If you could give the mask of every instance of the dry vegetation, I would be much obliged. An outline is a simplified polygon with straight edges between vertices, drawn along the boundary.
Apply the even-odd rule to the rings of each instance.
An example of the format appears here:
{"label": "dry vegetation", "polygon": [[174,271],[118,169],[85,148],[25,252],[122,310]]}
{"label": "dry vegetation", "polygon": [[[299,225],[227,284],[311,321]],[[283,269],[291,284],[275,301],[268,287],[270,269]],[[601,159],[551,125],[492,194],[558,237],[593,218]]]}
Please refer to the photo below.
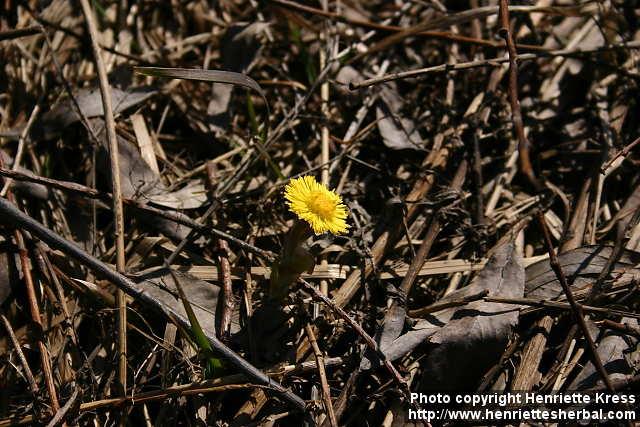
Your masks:
{"label": "dry vegetation", "polygon": [[[633,1],[495,1],[334,2],[252,1],[6,1],[0,24],[0,425],[39,423],[53,425],[303,425],[404,425],[410,391],[619,390],[637,387],[640,362],[637,283],[640,243],[640,184],[638,173],[638,12]],[[337,190],[350,210],[348,235],[311,237],[308,242],[317,267],[292,286],[282,303],[267,296],[269,271],[295,218],[283,201],[283,187],[290,178],[309,174]],[[223,70],[235,73],[203,73],[135,67]]]}

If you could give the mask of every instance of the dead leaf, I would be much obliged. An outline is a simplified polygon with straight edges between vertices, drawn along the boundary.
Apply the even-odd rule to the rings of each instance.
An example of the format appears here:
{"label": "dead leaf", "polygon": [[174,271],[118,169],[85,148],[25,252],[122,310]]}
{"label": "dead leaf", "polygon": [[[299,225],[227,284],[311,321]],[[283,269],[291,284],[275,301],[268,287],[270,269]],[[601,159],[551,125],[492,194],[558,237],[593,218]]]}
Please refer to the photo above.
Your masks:
{"label": "dead leaf", "polygon": [[[425,319],[419,320],[408,332],[389,343],[381,339],[381,349],[390,360],[398,359],[426,341],[438,345],[428,357],[426,366],[430,376],[429,384],[436,385],[444,381],[443,375],[454,367],[446,360],[461,362],[460,366],[455,367],[457,378],[446,378],[454,388],[468,377],[481,374],[485,366],[480,360],[474,364],[474,369],[460,369],[468,363],[457,359],[481,352],[487,362],[500,354],[504,347],[511,329],[517,323],[519,306],[491,303],[483,301],[474,301],[465,306],[451,308],[437,312]],[[511,297],[522,297],[524,286],[524,269],[520,259],[514,251],[514,245],[510,243],[496,249],[495,253],[475,278],[470,285],[446,296],[439,302],[455,301],[469,295],[474,295],[486,290],[490,296]],[[440,374],[432,372],[441,368],[446,369]],[[364,362],[360,368],[365,369],[371,367]],[[396,332],[403,325],[396,325],[392,329]]]}
{"label": "dead leaf", "polygon": [[[437,346],[429,354],[424,364],[425,369],[421,384],[422,390],[453,390],[472,387],[484,372],[497,361],[507,344],[510,332],[518,324],[519,307],[507,304],[494,304],[479,300],[464,306],[456,308],[449,322],[430,336],[429,342]],[[483,270],[478,274],[467,288],[467,292],[478,293],[485,290],[489,290],[489,295],[510,298],[522,297],[524,290],[525,273],[521,260],[512,242],[497,248]],[[459,295],[452,299],[460,299]]]}
{"label": "dead leaf", "polygon": [[[195,314],[204,332],[209,336],[215,336],[215,316],[220,288],[210,283],[198,279],[188,274],[177,271],[173,272],[180,282],[193,308]],[[144,273],[133,277],[137,284],[137,288],[159,302],[169,312],[182,319],[189,325],[183,304],[178,295],[172,275],[164,268],[160,268],[153,271]],[[232,333],[238,332],[239,327],[236,316],[236,321],[232,323]]]}
{"label": "dead leaf", "polygon": [[268,109],[268,101],[265,93],[257,82],[246,75],[236,72],[216,70],[190,69],[178,68],[142,67],[135,67],[135,71],[141,74],[158,77],[174,78],[181,79],[220,83],[244,87],[256,91],[263,99]]}
{"label": "dead leaf", "polygon": [[406,118],[399,115],[403,102],[399,94],[392,89],[390,84],[386,84],[382,89],[381,94],[381,98],[377,103],[376,108],[377,126],[384,143],[387,147],[395,150],[406,149],[421,149],[422,140],[414,122]]}
{"label": "dead leaf", "polygon": [[[43,139],[47,140],[55,137],[68,126],[81,120],[71,99],[65,99],[35,122],[32,128],[30,137],[33,139]],[[111,93],[114,116],[126,110],[147,100],[157,92],[154,88],[148,87],[144,87],[130,88],[125,91],[111,86]],[[74,96],[81,112],[88,118],[103,116],[103,109],[101,93],[98,88],[80,89]]]}

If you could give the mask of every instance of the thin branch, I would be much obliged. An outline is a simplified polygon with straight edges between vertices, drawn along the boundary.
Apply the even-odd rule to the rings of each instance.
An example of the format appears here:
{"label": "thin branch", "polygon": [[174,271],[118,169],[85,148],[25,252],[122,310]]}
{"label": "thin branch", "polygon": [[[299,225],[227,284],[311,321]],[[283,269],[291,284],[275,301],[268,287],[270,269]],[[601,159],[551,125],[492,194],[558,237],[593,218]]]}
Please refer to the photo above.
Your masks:
{"label": "thin branch", "polygon": [[409,391],[408,384],[389,360],[369,334],[339,306],[326,296],[321,293],[312,285],[303,279],[299,279],[299,282],[303,284],[304,289],[311,293],[313,298],[322,302],[326,305],[340,317],[348,323],[360,337],[364,340],[366,344],[380,359],[387,370],[391,373],[394,380],[400,385],[402,390],[408,395]]}
{"label": "thin branch", "polygon": [[584,313],[581,305],[576,302],[570,287],[564,274],[551,242],[551,237],[543,214],[539,213],[538,218],[542,228],[549,255],[550,266],[555,273],[565,294],[567,300],[570,305],[575,319],[584,337],[593,363],[607,388],[610,392],[614,392],[612,384],[601,360],[597,352],[596,346],[590,333],[584,317]]}
{"label": "thin branch", "polygon": [[[17,209],[5,199],[0,198],[0,217],[6,223],[18,228],[24,229],[47,244],[52,248],[60,250],[67,256],[92,270],[99,276],[104,278],[135,299],[157,310],[167,316],[175,323],[186,329],[191,328],[184,318],[177,318],[164,310],[160,302],[147,293],[137,287],[134,282],[122,274],[112,269],[104,263],[81,249],[75,244],[70,242]],[[249,379],[276,391],[278,395],[288,402],[299,411],[305,411],[305,401],[285,388],[277,382],[269,378],[262,372],[249,363],[225,345],[214,336],[206,336],[214,350],[224,357],[239,370],[245,374]]]}
{"label": "thin branch", "polygon": [[[520,173],[524,175],[537,192],[543,191],[544,187],[537,178],[533,170],[530,159],[530,144],[525,134],[520,104],[518,97],[518,68],[517,63],[518,57],[510,29],[509,10],[508,0],[499,0],[501,27],[498,34],[504,39],[507,47],[509,66],[509,83],[508,92],[510,101],[513,125],[518,141],[518,151],[520,159]],[[611,383],[598,354],[593,340],[587,327],[581,305],[576,302],[553,247],[549,230],[542,210],[536,215],[543,233],[551,267],[559,281],[578,325],[585,337],[592,361],[608,389],[612,391]]]}
{"label": "thin branch", "polygon": [[601,168],[601,173],[605,173],[609,168],[618,158],[622,157],[626,157],[634,147],[640,143],[640,137],[639,137],[619,151]]}
{"label": "thin branch", "polygon": [[319,347],[312,327],[308,324],[305,325],[305,330],[314,352],[318,374],[320,379],[325,410],[330,422],[331,427],[337,427],[338,423],[333,408],[324,363],[324,357]]}
{"label": "thin branch", "polygon": [[[458,63],[450,64],[442,64],[434,66],[412,70],[387,74],[383,76],[350,83],[348,87],[352,90],[359,89],[396,80],[421,77],[433,73],[458,71],[482,67],[492,66],[496,67],[506,63],[510,62],[510,58],[499,57],[491,58]],[[517,60],[533,60],[543,58],[549,58],[567,56],[576,56],[625,49],[640,49],[640,41],[632,41],[627,43],[614,44],[602,47],[587,49],[580,48],[570,49],[564,49],[552,51],[522,54],[517,56]]]}
{"label": "thin branch", "polygon": [[499,31],[500,36],[504,39],[508,51],[509,73],[509,88],[508,93],[511,106],[512,119],[518,142],[518,151],[520,163],[520,170],[529,180],[533,186],[539,193],[544,187],[539,183],[534,173],[530,158],[530,144],[525,134],[523,121],[518,94],[518,56],[513,38],[510,29],[508,0],[500,0],[500,9],[501,27]]}
{"label": "thin branch", "polygon": [[[342,14],[326,11],[298,3],[288,0],[270,0],[270,3],[289,9],[324,17],[335,21],[382,32],[388,32],[397,33],[408,29],[403,27],[381,24],[374,22],[362,20]],[[454,42],[473,44],[484,46],[497,48],[502,46],[499,42],[460,35],[448,32],[436,31],[421,31],[415,35],[421,37],[448,40]],[[529,50],[547,50],[542,46],[524,44],[520,44],[518,47]]]}
{"label": "thin branch", "polygon": [[[202,232],[209,232],[236,245],[241,248],[258,255],[268,261],[272,262],[275,258],[275,254],[267,250],[261,249],[212,226],[200,223],[179,212],[164,210],[149,206],[137,200],[128,198],[123,198],[123,204],[129,206],[148,214],[156,215]],[[40,184],[64,191],[107,202],[111,201],[112,197],[110,193],[105,193],[83,185],[72,182],[52,179],[35,175],[31,173],[27,173],[15,171],[0,167],[0,175],[12,178],[12,179]]]}
{"label": "thin branch", "polygon": [[33,397],[37,396],[39,389],[35,379],[20,345],[20,343],[17,338],[9,321],[3,313],[0,313],[0,318],[15,349],[21,364],[24,371],[24,374],[30,387]]}
{"label": "thin branch", "polygon": [[[112,108],[111,91],[105,65],[102,57],[101,48],[98,42],[99,35],[89,0],[80,0],[90,38],[98,76],[107,135],[108,148],[110,159],[113,200],[114,228],[114,237],[116,248],[116,268],[118,272],[124,273],[126,268],[125,257],[124,228],[124,216],[122,198],[118,144],[116,132],[116,126]],[[117,293],[118,311],[118,377],[121,389],[121,393],[125,393],[127,386],[127,354],[126,299],[123,291],[119,289]]]}
{"label": "thin branch", "polygon": [[47,427],[55,427],[63,423],[64,419],[71,408],[75,402],[78,396],[78,388],[76,387],[71,395],[63,407],[58,410],[54,416],[47,425]]}

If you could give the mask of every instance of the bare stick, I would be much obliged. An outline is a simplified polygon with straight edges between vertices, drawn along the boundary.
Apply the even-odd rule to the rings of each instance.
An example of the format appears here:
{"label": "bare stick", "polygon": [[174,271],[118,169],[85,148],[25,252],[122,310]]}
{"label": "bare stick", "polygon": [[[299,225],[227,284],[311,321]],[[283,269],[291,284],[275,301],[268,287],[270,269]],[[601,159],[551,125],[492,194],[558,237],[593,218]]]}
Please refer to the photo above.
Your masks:
{"label": "bare stick", "polygon": [[319,347],[312,327],[308,324],[305,325],[305,330],[314,352],[318,374],[320,379],[325,409],[330,422],[331,427],[337,427],[338,423],[333,409],[324,363],[324,357]]}
{"label": "bare stick", "polygon": [[[509,9],[508,0],[499,0],[501,27],[499,31],[500,35],[504,40],[508,51],[509,69],[509,85],[508,89],[513,123],[518,142],[518,149],[520,160],[520,172],[528,179],[535,190],[541,192],[544,188],[535,175],[530,160],[530,144],[524,132],[524,128],[518,95],[517,54],[515,46],[509,27]],[[549,257],[550,265],[561,285],[575,318],[576,322],[584,335],[592,361],[608,389],[613,392],[611,383],[597,352],[594,342],[587,327],[581,305],[577,303],[569,286],[553,247],[549,230],[542,210],[536,216],[542,229]]]}
{"label": "bare stick", "polygon": [[299,279],[299,282],[302,283],[305,289],[310,292],[313,298],[322,302],[326,305],[345,321],[362,337],[366,344],[380,359],[387,370],[391,373],[394,380],[400,385],[402,390],[408,394],[409,392],[408,384],[389,360],[369,334],[339,306],[326,296],[321,293],[312,285],[303,279]]}
{"label": "bare stick", "polygon": [[[382,32],[391,32],[395,33],[404,31],[408,28],[398,26],[386,25],[374,22],[357,19],[346,15],[327,11],[315,8],[288,0],[270,0],[270,2],[279,6],[286,8],[324,17],[335,21]],[[455,42],[474,44],[491,47],[500,47],[499,42],[477,38],[465,36],[448,32],[436,31],[424,31],[416,33],[416,36],[447,40]],[[543,46],[521,44],[517,47],[530,50],[545,50]]]}
{"label": "bare stick", "polygon": [[626,157],[629,153],[636,145],[640,143],[640,138],[638,138],[626,146],[621,150],[614,155],[601,169],[602,174],[603,173],[620,157]]}
{"label": "bare stick", "polygon": [[[182,213],[159,209],[149,206],[135,199],[123,198],[123,202],[127,205],[133,207],[146,213],[159,216],[185,226],[196,229],[199,231],[207,231],[234,244],[243,249],[256,254],[268,261],[275,261],[275,254],[270,251],[259,248],[235,237],[223,231],[205,224],[195,221]],[[16,180],[37,183],[64,191],[79,194],[89,198],[98,199],[108,201],[112,200],[111,193],[104,193],[89,187],[77,183],[52,179],[35,175],[30,173],[26,173],[15,171],[0,167],[0,175],[10,177]]]}
{"label": "bare stick", "polygon": [[508,0],[500,0],[500,15],[502,28],[499,31],[500,36],[504,39],[508,51],[509,71],[509,90],[508,90],[511,107],[512,119],[516,135],[519,143],[518,148],[521,172],[528,178],[536,190],[540,191],[542,187],[535,176],[530,159],[530,144],[525,134],[522,116],[518,94],[518,83],[517,79],[518,65],[518,57],[515,45],[509,27],[509,9]]}
{"label": "bare stick", "polygon": [[[122,200],[118,146],[111,97],[111,92],[105,65],[102,58],[101,49],[98,43],[98,32],[92,10],[88,0],[80,0],[90,37],[98,75],[107,134],[111,168],[114,220],[114,237],[116,245],[116,268],[118,272],[125,273],[124,219]],[[118,341],[119,345],[118,360],[118,377],[122,393],[126,392],[127,382],[126,311],[126,299],[123,290],[117,290],[118,312]]]}
{"label": "bare stick", "polygon": [[[218,336],[224,343],[230,338],[231,330],[231,319],[235,303],[234,302],[233,289],[231,279],[231,268],[228,257],[229,255],[229,247],[226,240],[219,238],[217,241],[217,246],[220,275],[222,278],[222,301],[220,313],[220,319]],[[216,178],[216,168],[214,162],[208,162],[206,167],[209,187],[209,191],[214,194]]]}
{"label": "bare stick", "polygon": [[[481,67],[498,66],[511,61],[509,58],[500,57],[492,58],[449,64],[442,64],[424,68],[400,72],[392,73],[379,77],[363,80],[364,81],[350,83],[349,88],[353,90],[400,79],[415,78],[434,73],[457,71]],[[607,46],[589,49],[564,49],[552,51],[532,53],[526,53],[518,56],[517,60],[532,60],[549,57],[569,56],[573,56],[603,52],[612,50],[627,49],[636,49],[640,48],[640,41],[634,41],[627,43],[615,44]]]}
{"label": "bare stick", "polygon": [[624,334],[631,335],[636,337],[640,337],[640,330],[637,326],[633,326],[627,323],[621,323],[612,321],[608,319],[604,319],[603,321],[599,322],[601,326],[610,329],[615,330]]}
{"label": "bare stick", "polygon": [[17,338],[9,321],[4,314],[0,313],[0,318],[15,349],[21,364],[24,371],[24,374],[30,387],[32,393],[34,397],[38,394],[39,389],[32,372],[29,366],[25,356],[21,348],[20,343]]}
{"label": "bare stick", "polygon": [[550,234],[546,222],[544,218],[544,214],[540,213],[538,216],[543,232],[550,258],[549,259],[551,267],[559,280],[568,302],[570,305],[577,323],[585,338],[592,362],[602,379],[605,385],[610,392],[614,391],[613,387],[607,373],[597,352],[596,346],[585,322],[583,310],[581,305],[577,303],[566,279],[552,245]]}
{"label": "bare stick", "polygon": [[78,396],[78,388],[75,388],[74,391],[63,407],[59,409],[51,420],[47,425],[47,427],[55,427],[63,423],[65,417],[75,402]]}
{"label": "bare stick", "polygon": [[469,304],[471,302],[481,300],[485,298],[489,294],[488,290],[484,290],[475,294],[469,295],[458,300],[452,301],[440,301],[425,307],[408,311],[408,316],[415,318],[419,318],[429,314],[444,310],[449,308],[461,306]]}
{"label": "bare stick", "polygon": [[[112,269],[103,262],[94,257],[25,214],[20,211],[5,199],[0,198],[0,217],[4,223],[10,224],[17,228],[25,229],[54,249],[59,249],[67,256],[86,266],[99,276],[109,281],[132,297],[168,316],[173,322],[186,329],[190,329],[189,323],[184,319],[173,316],[164,309],[160,302],[136,286],[134,282],[122,274]],[[305,402],[298,396],[286,389],[282,385],[268,377],[225,345],[214,336],[206,336],[214,350],[247,376],[250,380],[275,390],[282,398],[290,403],[295,408],[300,411],[305,411]]]}
{"label": "bare stick", "polygon": [[[22,232],[21,230],[15,230],[14,234],[19,253],[21,268],[24,277],[31,316],[39,331],[43,332],[43,327],[35,286],[31,272],[30,261]],[[53,378],[51,359],[50,360],[48,349],[44,342],[44,338],[42,334],[38,334],[38,345],[46,387],[50,397],[52,409],[58,412],[59,404]]]}

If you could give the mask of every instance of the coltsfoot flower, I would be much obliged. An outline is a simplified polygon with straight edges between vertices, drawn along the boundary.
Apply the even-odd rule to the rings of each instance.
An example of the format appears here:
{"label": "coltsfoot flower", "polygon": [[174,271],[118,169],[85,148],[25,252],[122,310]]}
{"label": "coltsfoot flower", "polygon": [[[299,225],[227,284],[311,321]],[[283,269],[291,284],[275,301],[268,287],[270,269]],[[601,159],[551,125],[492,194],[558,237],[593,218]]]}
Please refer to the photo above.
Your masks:
{"label": "coltsfoot flower", "polygon": [[315,234],[318,235],[328,231],[334,234],[338,234],[345,233],[349,227],[346,223],[348,212],[347,208],[343,203],[341,197],[333,191],[328,189],[325,185],[318,183],[313,176],[304,176],[296,179],[292,179],[285,189],[285,197],[290,210],[294,213],[302,220],[306,221],[310,226]]}

